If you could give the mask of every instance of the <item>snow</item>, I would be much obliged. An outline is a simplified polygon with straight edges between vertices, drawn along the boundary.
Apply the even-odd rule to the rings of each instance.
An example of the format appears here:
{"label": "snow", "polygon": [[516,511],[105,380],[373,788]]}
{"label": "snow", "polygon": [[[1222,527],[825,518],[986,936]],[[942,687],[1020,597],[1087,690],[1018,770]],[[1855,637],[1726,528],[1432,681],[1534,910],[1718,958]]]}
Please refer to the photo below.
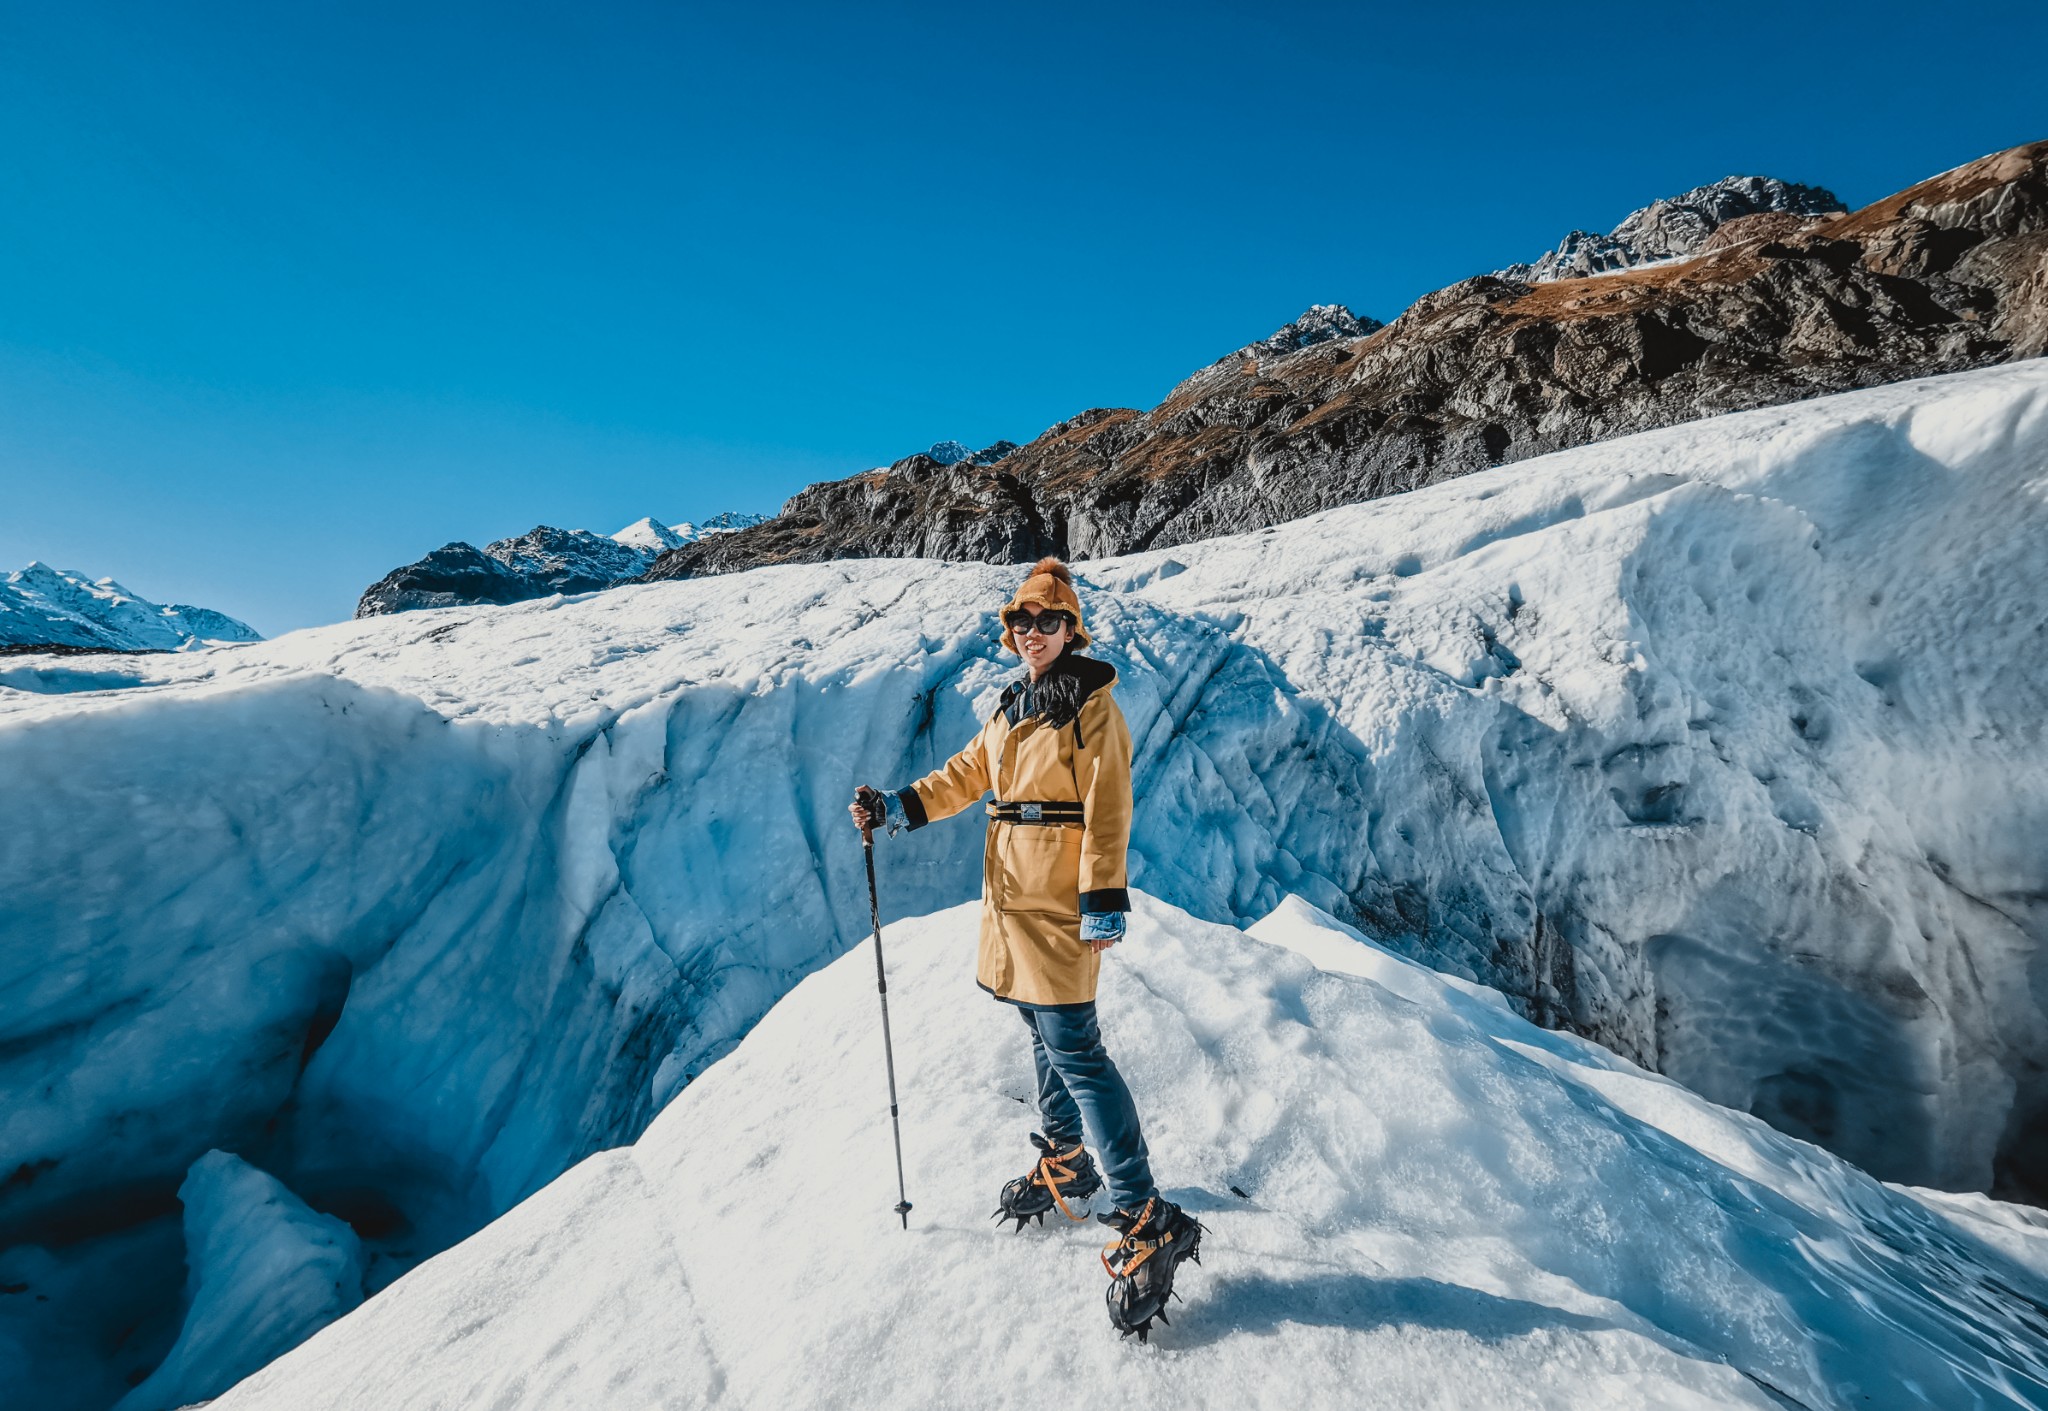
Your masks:
{"label": "snow", "polygon": [[[1914,1187],[2048,1191],[2040,943],[2048,893],[2042,724],[2048,717],[2048,365],[2034,362],[1729,417],[1559,454],[1243,536],[1078,565],[1085,605],[1137,742],[1133,884],[1211,923],[1254,923],[1294,895],[1546,1022],[1566,1021],[1647,1068]],[[137,658],[20,656],[0,671],[0,992],[0,1245],[19,1298],[0,1301],[0,1347],[34,1347],[33,1404],[83,1407],[176,1335],[177,1186],[207,1150],[230,1151],[360,1232],[370,1292],[488,1225],[592,1153],[633,1140],[679,1090],[687,1100],[779,999],[866,934],[866,886],[842,810],[853,784],[902,785],[959,747],[1015,667],[994,641],[1016,566],[848,561],[341,623],[226,652]],[[886,916],[927,915],[977,894],[982,835],[969,819],[891,841]],[[1626,1075],[1574,1077],[1641,1121],[1647,1092]],[[115,1360],[65,1365],[137,1328]]]}
{"label": "snow", "polygon": [[214,644],[253,642],[261,639],[249,626],[214,610],[175,604],[156,604],[131,592],[109,577],[91,581],[82,574],[36,562],[0,577],[0,645],[59,646],[104,651],[184,651]]}
{"label": "snow", "polygon": [[2042,1280],[1911,1198],[1751,1118],[1720,1109],[1577,1038],[1543,1031],[1292,900],[1245,935],[1140,895],[1131,935],[1104,966],[1104,1035],[1137,1091],[1163,1187],[1206,1223],[1202,1264],[1182,1266],[1173,1318],[1148,1347],[1119,1341],[1103,1315],[1098,1226],[1000,1229],[987,1218],[1000,1183],[1028,1163],[1030,1067],[1022,1025],[972,987],[974,903],[892,926],[885,938],[912,1217],[898,1227],[871,955],[864,946],[799,985],[727,1059],[684,1093],[633,1146],[593,1156],[478,1236],[426,1265],[216,1403],[217,1411],[520,1406],[1036,1407],[1113,1394],[1119,1407],[1982,1407],[2048,1405]]}
{"label": "snow", "polygon": [[191,1266],[185,1320],[178,1340],[159,1368],[118,1403],[115,1411],[166,1411],[217,1395],[361,1303],[364,1270],[359,1239],[344,1221],[312,1211],[272,1178],[225,1152],[212,1151],[195,1163],[180,1190]]}

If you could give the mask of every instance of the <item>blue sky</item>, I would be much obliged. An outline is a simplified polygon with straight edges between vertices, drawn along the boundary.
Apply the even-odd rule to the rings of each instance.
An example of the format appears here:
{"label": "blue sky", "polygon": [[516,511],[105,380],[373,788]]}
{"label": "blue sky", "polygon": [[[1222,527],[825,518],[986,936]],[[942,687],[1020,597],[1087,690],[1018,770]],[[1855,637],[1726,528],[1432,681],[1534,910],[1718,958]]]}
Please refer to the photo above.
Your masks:
{"label": "blue sky", "polygon": [[1022,440],[1090,405],[1150,405],[1187,372],[1324,301],[1389,319],[1421,292],[1545,249],[1573,227],[1603,230],[1646,201],[1735,171],[1828,185],[1854,206],[1991,150],[2048,136],[2048,103],[2030,57],[2048,51],[2048,6],[1775,5],[1764,10],[1319,4],[1034,6],[102,3],[0,4],[0,568],[37,558],[241,616],[267,634],[346,617],[369,581],[451,538],[479,543],[544,522],[609,532],[648,512],[673,521],[731,508],[770,511],[801,485],[890,461],[941,438]]}

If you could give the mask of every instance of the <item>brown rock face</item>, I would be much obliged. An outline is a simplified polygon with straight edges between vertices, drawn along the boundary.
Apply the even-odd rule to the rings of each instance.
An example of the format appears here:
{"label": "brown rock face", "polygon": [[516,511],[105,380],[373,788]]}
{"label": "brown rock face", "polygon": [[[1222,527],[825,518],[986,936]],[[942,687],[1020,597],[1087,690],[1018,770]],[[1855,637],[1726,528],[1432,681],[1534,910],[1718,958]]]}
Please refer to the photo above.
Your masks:
{"label": "brown rock face", "polygon": [[939,466],[924,457],[800,492],[767,524],[663,555],[649,578],[696,576],[779,562],[900,554],[964,560],[1025,561],[1048,551],[1082,559],[1243,531],[1592,441],[1722,413],[2048,352],[2048,141],[1984,157],[1852,213],[1818,217],[1773,212],[1729,221],[1692,260],[1534,285],[1482,275],[1424,297],[1387,327],[1270,356],[1251,350],[1195,373],[1151,411],[1094,410],[1060,424],[993,466]]}

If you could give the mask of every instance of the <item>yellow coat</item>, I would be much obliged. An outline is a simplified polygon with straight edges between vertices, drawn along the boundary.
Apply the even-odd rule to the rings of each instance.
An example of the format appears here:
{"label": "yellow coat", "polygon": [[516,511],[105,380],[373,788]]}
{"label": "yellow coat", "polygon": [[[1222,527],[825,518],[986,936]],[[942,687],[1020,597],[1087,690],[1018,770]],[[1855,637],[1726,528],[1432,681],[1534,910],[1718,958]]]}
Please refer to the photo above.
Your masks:
{"label": "yellow coat", "polygon": [[1127,911],[1126,852],[1133,806],[1130,731],[1110,692],[1117,673],[1105,663],[1070,654],[1052,668],[1076,675],[1086,693],[1077,718],[1056,728],[1037,716],[1012,726],[1001,708],[969,744],[940,768],[899,793],[912,828],[961,812],[993,789],[998,803],[1079,803],[1084,815],[1080,825],[1054,825],[1004,821],[992,815],[986,836],[977,982],[998,998],[1041,1007],[1093,1002],[1101,957],[1079,938],[1081,911]]}

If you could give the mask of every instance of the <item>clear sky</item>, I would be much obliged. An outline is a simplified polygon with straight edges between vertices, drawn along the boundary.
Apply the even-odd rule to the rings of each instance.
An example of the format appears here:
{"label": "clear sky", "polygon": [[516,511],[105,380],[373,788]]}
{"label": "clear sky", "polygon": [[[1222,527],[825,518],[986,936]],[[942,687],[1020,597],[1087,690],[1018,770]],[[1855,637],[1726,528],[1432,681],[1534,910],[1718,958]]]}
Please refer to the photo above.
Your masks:
{"label": "clear sky", "polygon": [[1647,200],[1737,172],[1826,185],[1856,205],[1986,152],[2048,136],[2048,4],[1683,7],[1295,4],[1092,5],[219,3],[0,0],[0,569],[39,559],[243,617],[266,634],[342,618],[381,573],[454,538],[480,543],[542,523],[610,532],[647,513],[672,521],[734,508],[769,512],[801,485],[887,462],[941,439],[1021,441],[1091,405],[1151,405],[1182,375],[1325,301],[1389,319],[1421,292],[1547,249],[1572,227],[1604,230]]}

